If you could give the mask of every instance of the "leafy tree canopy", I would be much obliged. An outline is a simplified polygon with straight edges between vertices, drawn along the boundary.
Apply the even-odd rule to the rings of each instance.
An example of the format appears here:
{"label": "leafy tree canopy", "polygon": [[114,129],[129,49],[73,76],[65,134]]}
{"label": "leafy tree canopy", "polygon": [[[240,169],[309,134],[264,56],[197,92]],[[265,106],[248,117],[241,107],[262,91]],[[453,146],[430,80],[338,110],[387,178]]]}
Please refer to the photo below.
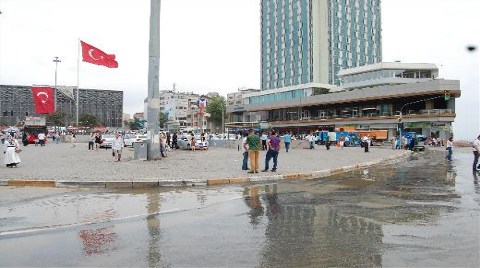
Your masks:
{"label": "leafy tree canopy", "polygon": [[98,119],[93,115],[89,114],[83,114],[79,116],[79,126],[87,127],[91,127],[92,128],[99,125]]}
{"label": "leafy tree canopy", "polygon": [[222,96],[217,93],[214,94],[214,95],[209,98],[206,109],[207,112],[210,113],[210,120],[218,124],[222,123],[222,113],[225,113],[226,109],[226,101],[225,97]]}

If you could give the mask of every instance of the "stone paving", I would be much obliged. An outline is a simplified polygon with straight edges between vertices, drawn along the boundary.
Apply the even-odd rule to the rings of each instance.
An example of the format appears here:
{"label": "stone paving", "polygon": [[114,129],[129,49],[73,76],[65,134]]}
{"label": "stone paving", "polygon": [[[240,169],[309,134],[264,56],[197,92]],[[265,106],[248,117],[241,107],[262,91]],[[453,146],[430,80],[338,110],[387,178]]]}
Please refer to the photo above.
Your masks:
{"label": "stone paving", "polygon": [[[86,143],[78,143],[74,149],[69,143],[54,144],[50,143],[44,147],[30,145],[22,148],[20,155],[22,162],[17,168],[7,168],[3,164],[0,168],[0,185],[7,185],[10,180],[33,180],[48,181],[65,186],[78,184],[104,186],[105,184],[142,182],[162,185],[175,184],[217,184],[263,180],[315,178],[346,171],[388,161],[404,161],[411,153],[403,150],[395,150],[385,147],[371,147],[369,153],[365,153],[361,147],[348,147],[341,149],[333,146],[328,152],[323,145],[312,150],[304,149],[304,143],[291,144],[293,148],[287,154],[283,148],[279,155],[277,172],[261,172],[257,174],[249,174],[241,169],[242,159],[242,152],[237,150],[237,145],[229,145],[236,148],[211,148],[205,151],[169,150],[168,157],[155,161],[133,160],[134,150],[131,148],[124,148],[121,162],[114,162],[110,149],[101,149],[90,152]],[[260,158],[260,169],[264,168],[265,151],[261,151]]]}

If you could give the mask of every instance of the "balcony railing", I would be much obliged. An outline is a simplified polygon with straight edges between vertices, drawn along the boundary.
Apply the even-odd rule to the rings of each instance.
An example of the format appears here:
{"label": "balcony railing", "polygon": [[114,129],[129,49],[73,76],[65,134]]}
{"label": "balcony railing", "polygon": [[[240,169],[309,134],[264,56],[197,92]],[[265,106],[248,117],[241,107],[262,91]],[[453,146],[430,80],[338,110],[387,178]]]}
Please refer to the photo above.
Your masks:
{"label": "balcony railing", "polygon": [[[292,116],[285,121],[300,120],[304,121],[313,120],[338,119],[348,119],[355,118],[353,119],[368,118],[378,118],[393,117],[397,117],[400,115],[400,111],[396,111],[394,112],[385,112],[381,114],[373,112],[369,113],[361,113],[353,115],[349,114],[345,114],[339,115],[338,114],[332,115],[323,115],[315,117],[314,116],[302,117]],[[404,111],[403,116],[407,116],[410,115],[414,116],[429,115],[433,116],[443,114],[453,114],[452,109],[432,109],[428,110],[412,110]],[[270,119],[273,121],[278,121],[278,119]]]}

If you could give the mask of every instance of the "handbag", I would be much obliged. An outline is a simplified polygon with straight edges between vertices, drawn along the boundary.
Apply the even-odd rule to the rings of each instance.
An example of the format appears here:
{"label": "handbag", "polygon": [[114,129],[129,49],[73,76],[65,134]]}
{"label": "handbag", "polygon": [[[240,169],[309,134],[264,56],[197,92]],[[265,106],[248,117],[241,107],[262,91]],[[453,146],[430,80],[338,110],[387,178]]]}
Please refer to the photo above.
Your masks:
{"label": "handbag", "polygon": [[16,147],[15,150],[16,153],[19,153],[23,150],[18,147]]}

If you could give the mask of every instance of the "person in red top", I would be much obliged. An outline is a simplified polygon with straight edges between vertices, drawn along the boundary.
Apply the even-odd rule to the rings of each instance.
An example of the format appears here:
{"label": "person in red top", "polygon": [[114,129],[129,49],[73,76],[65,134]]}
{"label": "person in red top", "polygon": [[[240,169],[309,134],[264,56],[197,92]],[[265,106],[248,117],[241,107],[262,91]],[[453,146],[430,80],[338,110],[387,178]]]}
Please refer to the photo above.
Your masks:
{"label": "person in red top", "polygon": [[279,137],[276,136],[276,131],[272,130],[270,135],[267,140],[267,146],[268,152],[267,150],[265,161],[265,169],[261,171],[264,172],[268,172],[269,168],[269,162],[273,157],[273,165],[272,172],[276,172],[277,168],[277,164],[278,156],[280,149],[280,145],[281,141]]}

